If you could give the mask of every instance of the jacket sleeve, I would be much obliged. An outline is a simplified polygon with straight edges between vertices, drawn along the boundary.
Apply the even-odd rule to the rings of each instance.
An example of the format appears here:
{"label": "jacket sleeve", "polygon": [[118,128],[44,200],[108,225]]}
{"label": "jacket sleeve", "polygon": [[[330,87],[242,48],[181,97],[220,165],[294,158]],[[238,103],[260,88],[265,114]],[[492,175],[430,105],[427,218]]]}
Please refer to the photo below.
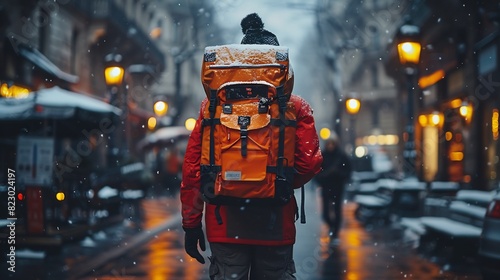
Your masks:
{"label": "jacket sleeve", "polygon": [[313,178],[315,175],[321,171],[321,166],[323,159],[319,145],[319,141],[315,126],[312,109],[306,101],[297,95],[292,95],[291,100],[295,104],[297,115],[296,139],[295,152],[295,168],[297,172],[294,179],[294,188],[297,188],[303,185]]}
{"label": "jacket sleeve", "polygon": [[182,169],[182,179],[180,192],[182,217],[182,226],[186,228],[193,228],[201,226],[201,221],[203,213],[204,203],[201,197],[200,190],[200,171],[201,149],[201,124],[203,117],[203,108],[206,106],[207,100],[206,98],[201,104],[200,113],[194,128],[189,137]]}

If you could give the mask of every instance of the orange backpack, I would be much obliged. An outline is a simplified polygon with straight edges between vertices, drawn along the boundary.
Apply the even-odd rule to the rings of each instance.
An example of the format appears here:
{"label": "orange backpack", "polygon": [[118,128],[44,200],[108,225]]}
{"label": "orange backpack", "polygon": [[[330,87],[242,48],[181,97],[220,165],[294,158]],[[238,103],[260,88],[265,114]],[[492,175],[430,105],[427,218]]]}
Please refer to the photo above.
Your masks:
{"label": "orange backpack", "polygon": [[219,205],[237,205],[259,203],[282,205],[288,202],[293,194],[292,182],[294,171],[296,112],[293,103],[289,101],[293,85],[293,73],[289,64],[288,48],[284,47],[265,45],[235,45],[206,47],[202,69],[202,83],[209,101],[203,113],[202,131],[201,178],[201,190],[204,200],[209,203]]}

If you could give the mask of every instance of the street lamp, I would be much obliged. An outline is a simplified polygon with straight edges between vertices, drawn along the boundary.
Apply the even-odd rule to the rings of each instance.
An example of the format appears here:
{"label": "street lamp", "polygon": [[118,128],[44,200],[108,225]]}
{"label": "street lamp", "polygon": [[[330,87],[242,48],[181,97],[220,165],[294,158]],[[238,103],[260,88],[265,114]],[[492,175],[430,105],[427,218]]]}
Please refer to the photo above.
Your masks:
{"label": "street lamp", "polygon": [[353,156],[356,147],[356,143],[355,126],[355,115],[359,112],[361,104],[359,99],[354,98],[350,98],[346,100],[346,105],[345,103],[347,113],[350,115],[350,142],[352,145],[351,153]]}
{"label": "street lamp", "polygon": [[154,117],[150,117],[147,122],[148,126],[149,131],[150,130],[154,130],[156,128],[157,124],[157,119]]}
{"label": "street lamp", "polygon": [[187,118],[185,122],[185,126],[187,130],[192,131],[194,128],[196,124],[196,119],[192,118]]}
{"label": "street lamp", "polygon": [[[117,97],[120,91],[123,81],[125,70],[121,64],[122,60],[121,54],[111,53],[106,55],[104,59],[105,63],[104,76],[107,87],[109,91],[109,101],[110,105],[120,107],[122,106],[117,106]],[[109,136],[110,141],[108,149],[108,154],[109,162],[116,162],[119,151],[117,145],[115,138],[116,134],[116,131],[112,131]],[[123,111],[125,117],[127,108]],[[127,104],[124,105],[127,107]]]}
{"label": "street lamp", "polygon": [[105,71],[104,69],[105,80],[108,87],[118,87],[122,85],[125,70],[121,64],[122,58],[120,54],[111,53],[105,56]]}
{"label": "street lamp", "polygon": [[346,100],[346,109],[349,114],[354,115],[358,113],[360,109],[360,105],[361,105],[359,100],[355,98],[350,98]]}
{"label": "street lamp", "polygon": [[471,103],[464,100],[459,108],[459,112],[466,122],[468,125],[471,121],[473,112],[473,108]]}
{"label": "street lamp", "polygon": [[416,151],[415,146],[414,131],[415,127],[414,122],[414,107],[415,89],[416,85],[415,80],[417,69],[420,59],[421,45],[419,41],[420,33],[419,27],[408,22],[401,26],[396,36],[397,49],[401,65],[405,67],[405,73],[407,77],[408,94],[407,99],[407,107],[406,140],[404,148],[403,157],[405,160],[405,164],[404,168],[407,177],[413,177],[416,175],[415,168]]}
{"label": "street lamp", "polygon": [[156,115],[160,117],[166,115],[166,114],[168,110],[168,103],[162,100],[161,100],[154,102],[153,108]]}
{"label": "street lamp", "polygon": [[319,134],[321,139],[324,140],[328,139],[331,135],[331,130],[328,128],[324,127],[320,129],[320,133]]}

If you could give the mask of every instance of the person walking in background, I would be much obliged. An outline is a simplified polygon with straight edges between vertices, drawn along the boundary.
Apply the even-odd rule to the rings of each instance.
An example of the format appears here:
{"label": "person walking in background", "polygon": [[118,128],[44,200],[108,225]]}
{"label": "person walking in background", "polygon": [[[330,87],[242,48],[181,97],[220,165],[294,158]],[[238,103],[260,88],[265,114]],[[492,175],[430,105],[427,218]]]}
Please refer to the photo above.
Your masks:
{"label": "person walking in background", "polygon": [[[202,102],[199,116],[188,141],[182,172],[181,194],[182,210],[182,226],[185,232],[185,249],[187,254],[201,263],[205,263],[204,257],[200,254],[198,247],[204,252],[206,248],[204,233],[202,227],[202,218],[204,214],[207,236],[211,250],[209,274],[211,279],[295,279],[295,266],[293,260],[293,247],[296,235],[295,220],[297,212],[297,205],[292,189],[287,200],[279,205],[269,205],[248,203],[243,205],[215,205],[206,200],[205,191],[215,188],[213,182],[205,183],[200,180],[207,166],[202,164],[202,156],[208,157],[207,148],[203,149],[203,136],[212,132],[204,130],[203,123],[207,123],[206,108],[210,109],[210,101],[206,99]],[[310,105],[299,96],[292,94],[286,102],[295,112],[295,120],[288,122],[294,126],[287,138],[279,142],[293,144],[285,147],[294,147],[286,153],[294,157],[293,166],[285,167],[295,172],[291,181],[286,183],[289,188],[299,188],[310,180],[320,171],[322,159],[318,138]],[[241,21],[242,29],[245,36],[240,44],[279,46],[276,36],[263,28],[263,24],[258,14],[250,14]],[[226,173],[218,173],[218,188],[222,188],[222,184],[229,189],[238,184],[236,180],[228,180],[221,183]],[[249,154],[245,161],[259,160],[255,153]],[[252,95],[251,85],[247,85],[245,95]],[[245,183],[267,185],[266,180]],[[231,162],[237,162],[241,155],[238,151]],[[254,46],[237,46],[241,49],[259,48]],[[232,115],[231,110],[226,105],[227,115]],[[266,110],[261,114],[269,114]],[[243,145],[250,145],[243,141]]]}
{"label": "person walking in background", "polygon": [[330,244],[333,245],[337,245],[339,241],[338,239],[338,235],[342,225],[342,212],[344,192],[346,183],[350,180],[352,171],[352,165],[349,156],[343,151],[339,145],[338,135],[334,135],[325,141],[322,153],[323,156],[322,171],[314,178],[321,188],[322,206],[322,218],[329,228]]}

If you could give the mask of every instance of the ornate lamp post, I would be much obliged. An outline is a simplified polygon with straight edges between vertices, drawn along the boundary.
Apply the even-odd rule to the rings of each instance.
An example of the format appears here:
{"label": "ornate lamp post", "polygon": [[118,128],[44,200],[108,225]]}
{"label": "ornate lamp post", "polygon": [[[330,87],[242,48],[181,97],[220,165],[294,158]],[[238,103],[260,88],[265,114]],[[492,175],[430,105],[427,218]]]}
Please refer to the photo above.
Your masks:
{"label": "ornate lamp post", "polygon": [[405,175],[408,177],[416,177],[415,166],[415,161],[417,153],[415,148],[414,129],[415,131],[414,118],[414,108],[415,90],[416,84],[415,79],[417,75],[417,67],[420,59],[421,45],[419,41],[420,33],[419,27],[411,24],[407,21],[404,25],[401,26],[396,36],[396,41],[399,58],[401,64],[405,69],[405,73],[407,77],[408,96],[407,97],[407,116],[405,142],[403,157],[405,160],[404,167]]}
{"label": "ornate lamp post", "polygon": [[350,98],[348,99],[347,99],[345,104],[347,113],[350,115],[350,142],[352,146],[351,155],[354,155],[354,152],[356,147],[355,122],[355,115],[359,112],[361,104],[359,99],[354,98]]}

